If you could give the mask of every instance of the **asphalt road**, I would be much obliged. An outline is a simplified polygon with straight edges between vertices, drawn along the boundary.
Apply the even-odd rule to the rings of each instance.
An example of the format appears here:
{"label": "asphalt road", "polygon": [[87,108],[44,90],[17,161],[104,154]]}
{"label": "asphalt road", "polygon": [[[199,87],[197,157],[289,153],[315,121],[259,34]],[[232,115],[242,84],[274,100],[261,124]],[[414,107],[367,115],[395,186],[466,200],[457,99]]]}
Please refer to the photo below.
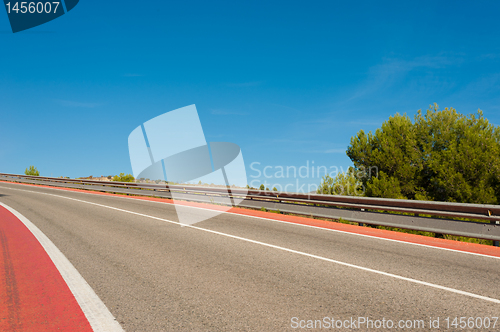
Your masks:
{"label": "asphalt road", "polygon": [[[445,317],[500,317],[500,305],[489,299],[500,299],[500,259],[342,233],[232,214],[222,214],[188,228],[178,225],[174,205],[117,197],[90,194],[6,183],[0,183],[0,201],[17,210],[37,226],[65,255],[94,290],[126,331],[268,331],[303,330],[292,328],[292,320],[321,320],[325,317],[344,320],[366,316],[373,320],[424,320],[426,325],[421,331],[429,330],[429,317],[440,317],[440,330],[446,330]],[[203,213],[202,210],[186,207],[192,214]],[[487,298],[467,296],[459,291],[473,293]],[[484,331],[500,330],[500,321],[495,328],[480,329]],[[398,277],[404,277],[429,283],[421,284]],[[449,290],[436,288],[432,285],[447,286]],[[358,326],[358,331],[366,330],[365,326]]]}

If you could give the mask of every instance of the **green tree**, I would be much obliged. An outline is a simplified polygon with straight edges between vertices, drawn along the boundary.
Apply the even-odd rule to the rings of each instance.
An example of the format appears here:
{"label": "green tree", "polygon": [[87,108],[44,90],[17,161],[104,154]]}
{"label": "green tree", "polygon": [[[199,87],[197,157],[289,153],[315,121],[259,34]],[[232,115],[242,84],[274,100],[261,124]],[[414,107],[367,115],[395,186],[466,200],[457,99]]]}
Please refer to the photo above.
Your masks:
{"label": "green tree", "polygon": [[316,192],[319,194],[344,195],[355,196],[359,196],[363,195],[363,184],[361,181],[359,174],[358,175],[353,167],[349,167],[349,169],[345,172],[338,173],[334,178],[328,174],[323,177],[321,183]]}
{"label": "green tree", "polygon": [[124,173],[120,173],[119,175],[115,175],[112,179],[112,181],[123,182],[134,182],[135,180],[135,178],[130,174],[125,175]]}
{"label": "green tree", "polygon": [[260,186],[260,190],[265,190],[265,188],[264,184],[261,184]]}
{"label": "green tree", "polygon": [[[406,115],[396,114],[383,123],[381,128],[367,134],[361,130],[352,138],[347,153],[357,169],[363,171],[362,181],[366,188],[366,196],[432,200],[458,202],[498,204],[500,196],[500,129],[490,123],[485,119],[481,110],[467,116],[459,113],[453,108],[438,109],[438,105],[434,103],[424,115],[420,109],[413,121]],[[377,168],[377,174],[367,172],[366,169]]]}
{"label": "green tree", "polygon": [[25,171],[25,175],[34,176],[38,176],[40,175],[39,172],[36,167],[33,166],[29,166],[29,168],[26,168]]}

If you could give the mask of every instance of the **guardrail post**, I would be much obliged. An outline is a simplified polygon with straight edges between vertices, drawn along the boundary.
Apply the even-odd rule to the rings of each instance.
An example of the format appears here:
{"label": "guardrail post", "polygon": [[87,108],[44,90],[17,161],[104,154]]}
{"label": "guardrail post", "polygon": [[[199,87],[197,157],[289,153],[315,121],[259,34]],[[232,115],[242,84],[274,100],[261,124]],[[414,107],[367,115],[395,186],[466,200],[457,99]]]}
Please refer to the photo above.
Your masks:
{"label": "guardrail post", "polygon": [[[494,240],[493,242],[493,246],[498,247],[500,247],[500,241],[498,240]],[[494,224],[499,225],[500,223],[500,221],[490,221],[491,224]]]}
{"label": "guardrail post", "polygon": [[[411,225],[412,229],[418,229],[434,233],[436,237],[441,237],[445,234],[468,234],[467,237],[491,239],[494,246],[500,247],[500,207],[490,205],[468,204],[464,203],[458,209],[455,203],[438,202],[410,201],[398,200],[396,204],[390,200],[380,198],[376,199],[357,197],[351,197],[346,200],[342,196],[318,195],[301,195],[297,198],[294,194],[270,191],[259,191],[248,188],[245,193],[249,195],[248,200],[255,200],[251,207],[258,207],[260,201],[264,204],[278,202],[285,205],[285,209],[288,204],[296,204],[297,209],[291,210],[308,210],[302,214],[314,216],[316,212],[323,217],[325,212],[323,207],[337,207],[346,208],[357,215],[356,211],[361,212],[356,222],[361,226],[368,227],[378,227],[375,225],[391,225],[391,227]],[[173,185],[173,188],[156,184],[144,186],[119,182],[104,182],[79,179],[64,179],[0,173],[0,179],[15,182],[42,184],[61,187],[65,183],[74,188],[99,191],[120,192],[119,188],[125,187],[127,196],[135,194],[149,196],[159,193],[178,191],[194,195],[194,201],[200,192],[210,197],[211,195],[220,196],[221,192],[217,189],[212,189],[207,187],[195,188],[184,185]],[[463,220],[454,220],[458,218],[475,219],[476,216],[484,221],[467,224],[471,228],[464,227],[459,223]],[[229,189],[229,198],[238,193],[240,189]],[[382,216],[378,213],[365,213],[369,211],[377,211],[379,210],[385,211],[386,215]],[[388,211],[404,212],[404,215],[392,214],[387,213]],[[436,216],[455,217],[449,220],[436,218]],[[426,220],[432,220],[432,224],[438,222],[442,227],[436,227]],[[485,226],[489,228],[490,234],[483,234]],[[334,219],[341,219],[342,212],[338,215],[332,212],[335,216]],[[138,193],[134,189],[148,189]],[[414,218],[409,218],[408,214],[413,214]],[[462,229],[471,229],[464,233]],[[385,219],[391,219],[390,223]],[[490,226],[486,226],[489,221]]]}
{"label": "guardrail post", "polygon": [[[358,223],[358,226],[364,227],[364,223]],[[360,211],[365,211],[365,209],[361,208]]]}

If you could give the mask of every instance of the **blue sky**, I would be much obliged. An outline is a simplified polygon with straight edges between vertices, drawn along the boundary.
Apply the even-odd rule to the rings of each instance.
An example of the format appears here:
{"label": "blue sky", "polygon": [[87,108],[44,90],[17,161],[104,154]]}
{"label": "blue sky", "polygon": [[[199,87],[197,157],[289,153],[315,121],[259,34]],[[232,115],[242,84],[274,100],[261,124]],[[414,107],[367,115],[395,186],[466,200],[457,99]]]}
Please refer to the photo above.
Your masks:
{"label": "blue sky", "polygon": [[[44,176],[96,176],[131,172],[127,142],[129,133],[140,124],[162,113],[196,103],[207,140],[238,143],[242,149],[250,181],[258,174],[249,167],[255,161],[254,168],[309,165],[347,168],[351,163],[345,152],[351,137],[361,130],[375,130],[392,114],[405,112],[411,116],[435,101],[441,108],[451,107],[468,114],[480,108],[491,122],[500,125],[500,1],[482,1],[473,3],[428,1],[413,2],[252,1],[245,4],[233,1],[161,1],[155,2],[82,0],[72,11],[53,21],[26,31],[12,34],[5,10],[0,14],[1,62],[0,79],[0,172],[21,173],[30,165],[35,165]],[[284,185],[297,179],[270,179],[267,183]],[[310,176],[299,183],[319,183],[319,178]]]}

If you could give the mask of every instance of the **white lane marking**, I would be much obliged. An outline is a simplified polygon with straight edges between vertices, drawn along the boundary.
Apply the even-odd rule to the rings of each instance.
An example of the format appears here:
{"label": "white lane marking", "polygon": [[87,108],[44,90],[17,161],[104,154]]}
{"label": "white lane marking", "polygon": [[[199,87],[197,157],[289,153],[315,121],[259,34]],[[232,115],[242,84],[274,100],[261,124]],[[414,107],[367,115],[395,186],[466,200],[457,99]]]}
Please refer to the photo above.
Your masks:
{"label": "white lane marking", "polygon": [[[276,249],[284,251],[333,263],[348,267],[397,279],[446,291],[498,304],[500,304],[500,300],[452,288],[431,283],[394,274],[381,271],[352,264],[328,258],[271,244],[216,231],[203,228],[191,225],[183,225],[186,227],[223,236]],[[131,211],[109,206],[96,203],[68,197],[46,193],[12,188],[10,189],[57,197],[101,207],[123,212],[139,216],[179,225],[180,223],[162,218]]]}
{"label": "white lane marking", "polygon": [[[311,228],[327,231],[369,238],[417,246],[434,249],[442,250],[459,253],[491,258],[500,260],[500,256],[495,256],[465,251],[456,249],[446,248],[436,246],[405,241],[380,237],[372,235],[363,234],[352,232],[333,229],[310,225],[301,224],[282,220],[248,215],[232,212],[215,210],[207,208],[198,207],[186,205],[179,205],[191,208],[212,211],[218,211],[224,214],[229,214],[257,219],[272,221],[286,224]],[[120,199],[127,199],[138,200],[146,202],[164,204],[171,206],[174,204],[170,203],[164,202],[146,200],[138,198],[102,195],[108,197],[112,197]],[[74,191],[70,191],[72,192],[90,195],[100,195],[97,193]],[[61,188],[56,188],[40,187],[45,189],[60,190],[65,190]],[[15,190],[20,190],[22,189],[8,188]],[[1,187],[5,189],[9,187]],[[25,185],[24,183],[19,185]]]}
{"label": "white lane marking", "polygon": [[[444,250],[454,252],[479,256],[497,259],[500,259],[500,257],[484,254],[476,253],[454,249],[446,248],[435,246],[404,241],[403,240],[389,239],[387,238],[364,234],[327,228],[311,225],[302,224],[289,221],[268,218],[248,215],[233,212],[221,211],[223,213],[252,218],[273,221],[289,225],[293,225],[317,229],[345,234],[353,235],[375,239],[405,244],[407,244],[429,248]],[[178,206],[190,207],[191,208],[211,211],[220,211],[206,208],[190,206],[186,205],[179,204]],[[168,204],[173,205],[170,203],[160,202],[154,201],[148,201],[155,203]],[[122,198],[135,199],[130,197],[124,197]],[[115,195],[110,197],[116,197]]]}
{"label": "white lane marking", "polygon": [[115,332],[124,331],[105,305],[100,299],[90,286],[66,257],[42,231],[24,216],[14,209],[1,202],[0,206],[2,206],[16,216],[31,232],[36,238],[45,250],[53,262],[70,289],[90,324],[94,332]]}

